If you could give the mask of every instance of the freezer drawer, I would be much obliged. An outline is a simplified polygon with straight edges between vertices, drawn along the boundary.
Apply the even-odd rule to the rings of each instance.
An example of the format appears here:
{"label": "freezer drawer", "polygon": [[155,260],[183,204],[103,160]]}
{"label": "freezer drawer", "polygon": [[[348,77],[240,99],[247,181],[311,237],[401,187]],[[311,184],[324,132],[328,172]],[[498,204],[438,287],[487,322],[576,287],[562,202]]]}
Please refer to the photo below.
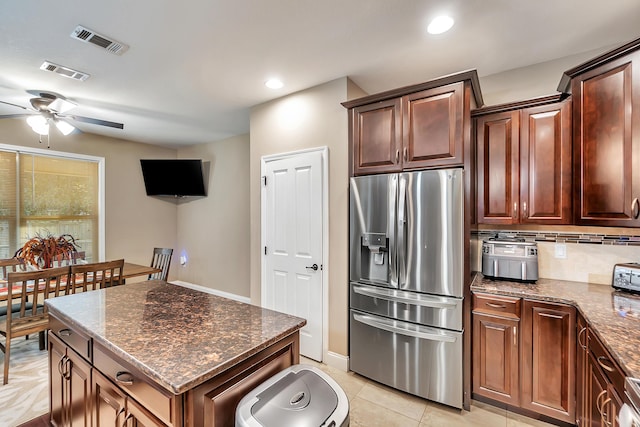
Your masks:
{"label": "freezer drawer", "polygon": [[416,323],[423,325],[460,331],[462,327],[463,314],[462,309],[462,298],[456,298],[422,294],[360,284],[350,283],[350,304],[351,308],[400,320]]}
{"label": "freezer drawer", "polygon": [[350,369],[364,376],[397,389],[434,401],[458,408],[462,407],[463,390],[462,383],[462,332],[445,331],[441,329],[426,327],[372,315],[350,309]]}

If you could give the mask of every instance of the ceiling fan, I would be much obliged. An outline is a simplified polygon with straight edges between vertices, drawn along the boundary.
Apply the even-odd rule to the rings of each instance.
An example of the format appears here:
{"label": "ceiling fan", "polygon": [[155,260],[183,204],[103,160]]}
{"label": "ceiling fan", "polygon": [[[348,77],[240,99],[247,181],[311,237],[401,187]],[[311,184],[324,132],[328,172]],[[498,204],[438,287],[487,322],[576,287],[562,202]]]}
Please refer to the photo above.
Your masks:
{"label": "ceiling fan", "polygon": [[0,115],[0,119],[5,118],[27,117],[27,123],[31,126],[34,131],[40,135],[48,135],[50,125],[55,125],[62,134],[67,135],[76,130],[72,122],[80,122],[109,127],[123,129],[124,125],[119,123],[87,117],[64,114],[68,111],[76,107],[77,104],[59,95],[52,92],[38,91],[27,91],[36,97],[30,99],[31,108],[25,107],[20,105],[2,101],[0,103],[20,108],[31,112],[20,114]]}

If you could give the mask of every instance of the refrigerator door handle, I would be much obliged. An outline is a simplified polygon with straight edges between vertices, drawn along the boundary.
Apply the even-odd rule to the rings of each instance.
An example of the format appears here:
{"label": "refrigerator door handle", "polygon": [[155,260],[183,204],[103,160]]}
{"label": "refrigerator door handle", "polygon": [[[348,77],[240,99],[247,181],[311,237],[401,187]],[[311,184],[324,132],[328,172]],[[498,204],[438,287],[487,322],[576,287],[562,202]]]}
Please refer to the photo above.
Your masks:
{"label": "refrigerator door handle", "polygon": [[406,336],[433,341],[448,342],[456,342],[458,337],[449,335],[438,330],[422,326],[415,326],[415,330],[413,329],[402,328],[392,324],[393,321],[389,321],[371,316],[354,313],[353,316],[355,320],[371,327]]}
{"label": "refrigerator door handle", "polygon": [[385,299],[386,300],[420,306],[435,308],[456,308],[458,304],[444,301],[443,298],[433,297],[421,295],[412,297],[394,294],[398,291],[379,289],[373,289],[362,286],[354,286],[353,291],[358,294],[375,298]]}
{"label": "refrigerator door handle", "polygon": [[389,177],[388,185],[387,228],[387,233],[389,237],[389,250],[388,254],[389,264],[389,284],[393,287],[398,287],[398,278],[396,241],[397,237],[395,228],[396,216],[396,203],[398,178],[398,174],[394,174]]}
{"label": "refrigerator door handle", "polygon": [[406,205],[407,183],[407,178],[406,174],[400,174],[398,180],[399,193],[397,210],[398,214],[396,231],[397,235],[397,244],[396,248],[397,254],[398,287],[402,288],[406,281],[406,252],[405,248],[406,242]]}

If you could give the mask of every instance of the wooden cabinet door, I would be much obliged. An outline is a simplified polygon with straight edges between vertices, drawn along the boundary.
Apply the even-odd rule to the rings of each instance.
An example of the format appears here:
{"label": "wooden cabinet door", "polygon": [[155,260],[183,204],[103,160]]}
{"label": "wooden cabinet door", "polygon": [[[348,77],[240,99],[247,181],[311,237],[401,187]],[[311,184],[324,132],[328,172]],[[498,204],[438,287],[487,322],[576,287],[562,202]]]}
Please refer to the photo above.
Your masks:
{"label": "wooden cabinet door", "polygon": [[451,166],[463,164],[463,141],[464,83],[459,82],[414,93],[402,97],[403,126],[403,141],[402,160],[404,169],[414,169],[438,166]]}
{"label": "wooden cabinet door", "polygon": [[66,346],[60,341],[49,331],[48,338],[48,346],[50,390],[50,421],[53,426],[57,427],[61,427],[65,426],[66,413],[64,412],[65,408],[63,398],[65,394],[65,390],[64,386],[65,380],[62,373],[62,368],[66,355]]}
{"label": "wooden cabinet door", "polygon": [[476,119],[477,167],[477,222],[489,224],[513,224],[519,222],[518,210],[519,198],[519,111],[511,111],[481,116]]}
{"label": "wooden cabinet door", "polygon": [[68,347],[67,352],[65,365],[67,366],[65,374],[67,377],[67,396],[69,400],[67,404],[68,410],[68,426],[73,427],[90,427],[92,422],[92,389],[91,376],[92,370],[90,365],[81,357]]}
{"label": "wooden cabinet door", "polygon": [[588,419],[583,426],[600,427],[607,427],[604,421],[602,411],[602,404],[606,398],[608,383],[597,364],[592,357],[589,357],[588,372],[588,392],[587,409]]}
{"label": "wooden cabinet door", "polygon": [[576,349],[576,425],[580,427],[584,427],[589,425],[588,406],[587,400],[589,391],[588,388],[588,377],[589,373],[588,368],[589,360],[587,342],[586,342],[588,334],[586,321],[581,315],[577,315],[576,336],[577,336]]}
{"label": "wooden cabinet door", "polygon": [[522,109],[520,120],[520,223],[570,224],[572,221],[572,196],[571,107],[570,101]]}
{"label": "wooden cabinet door", "polygon": [[576,316],[575,307],[525,300],[522,319],[521,376],[521,407],[570,423],[575,423],[575,378]]}
{"label": "wooden cabinet door", "polygon": [[640,226],[638,199],[640,195],[640,52],[635,52],[605,64],[572,79],[572,89],[574,108],[574,184],[575,192],[574,199],[575,221],[577,225]]}
{"label": "wooden cabinet door", "polygon": [[353,171],[355,175],[364,174],[401,171],[402,167],[401,156],[402,132],[402,122],[401,103],[399,98],[356,107],[351,110],[351,137],[353,153]]}
{"label": "wooden cabinet door", "polygon": [[134,400],[128,397],[127,402],[127,414],[125,426],[130,427],[165,427],[167,426]]}
{"label": "wooden cabinet door", "polygon": [[93,413],[94,419],[93,427],[105,427],[122,426],[126,417],[126,395],[101,374],[96,370],[93,376],[93,393],[94,409]]}
{"label": "wooden cabinet door", "polygon": [[484,396],[498,401],[517,406],[519,402],[519,321],[515,319],[509,319],[473,313],[473,393]]}

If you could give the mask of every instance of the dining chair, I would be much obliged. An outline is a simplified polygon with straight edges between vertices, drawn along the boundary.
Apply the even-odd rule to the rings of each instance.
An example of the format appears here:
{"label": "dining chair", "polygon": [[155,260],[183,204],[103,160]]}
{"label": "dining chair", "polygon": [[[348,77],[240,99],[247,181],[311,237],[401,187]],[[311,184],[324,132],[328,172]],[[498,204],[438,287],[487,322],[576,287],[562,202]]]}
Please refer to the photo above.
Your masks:
{"label": "dining chair", "polygon": [[75,252],[71,252],[68,257],[64,255],[60,254],[54,257],[54,265],[59,266],[72,265],[80,263],[85,260],[86,255],[85,251],[77,251]]}
{"label": "dining chair", "polygon": [[19,272],[9,272],[7,276],[8,291],[7,296],[7,306],[18,308],[14,311],[13,309],[0,318],[0,334],[6,338],[4,344],[0,343],[0,349],[4,354],[4,369],[3,384],[7,384],[8,379],[11,339],[39,332],[40,351],[45,349],[45,332],[48,328],[49,322],[47,308],[43,302],[47,299],[67,294],[69,290],[70,280],[69,281],[70,268],[67,266],[35,271]]}
{"label": "dining chair", "polygon": [[15,258],[0,259],[0,280],[7,280],[7,273],[11,272],[15,272],[20,270],[23,271],[25,270],[25,266],[24,261],[18,258],[14,257]]}
{"label": "dining chair", "polygon": [[122,272],[124,264],[124,259],[93,263],[71,265],[70,269],[71,275],[74,279],[74,293],[80,289],[84,292],[98,289],[102,289],[123,284]]}
{"label": "dining chair", "polygon": [[151,263],[151,267],[158,268],[162,270],[158,273],[150,274],[148,278],[149,280],[154,279],[166,281],[168,276],[173,250],[172,248],[154,248],[153,255]]}

